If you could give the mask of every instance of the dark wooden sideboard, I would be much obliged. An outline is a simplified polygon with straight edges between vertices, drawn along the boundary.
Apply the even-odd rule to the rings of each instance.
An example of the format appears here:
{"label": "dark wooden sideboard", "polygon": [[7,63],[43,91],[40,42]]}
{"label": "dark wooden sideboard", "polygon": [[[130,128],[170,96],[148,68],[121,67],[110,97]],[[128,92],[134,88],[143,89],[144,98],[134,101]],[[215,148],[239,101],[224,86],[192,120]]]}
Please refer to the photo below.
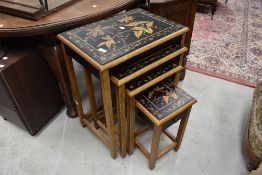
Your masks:
{"label": "dark wooden sideboard", "polygon": [[[194,23],[195,16],[197,5],[197,4],[196,0],[150,0],[150,11],[156,14],[166,18],[168,19],[184,25],[190,28],[190,30],[187,35],[184,43],[187,48],[190,49],[190,46],[192,34]],[[183,71],[182,73],[181,71],[181,75],[180,79],[183,79],[185,75],[185,71]],[[183,64],[184,67],[186,63],[186,59],[185,57]],[[190,52],[188,51],[186,55]]]}
{"label": "dark wooden sideboard", "polygon": [[64,105],[62,94],[54,74],[48,65],[43,56],[39,51],[37,47],[37,43],[33,41],[28,42],[21,39],[15,39],[15,41],[10,40],[3,43],[3,46],[6,50],[6,57],[0,59],[0,115],[5,119],[29,131],[31,135],[34,135],[50,121]]}

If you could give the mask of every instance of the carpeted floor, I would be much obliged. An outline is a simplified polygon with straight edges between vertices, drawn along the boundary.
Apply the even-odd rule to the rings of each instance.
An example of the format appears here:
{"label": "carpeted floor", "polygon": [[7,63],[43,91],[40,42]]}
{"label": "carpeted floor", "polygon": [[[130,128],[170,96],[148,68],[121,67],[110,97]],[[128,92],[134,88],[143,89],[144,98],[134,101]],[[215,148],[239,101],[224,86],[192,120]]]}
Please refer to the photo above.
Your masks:
{"label": "carpeted floor", "polygon": [[262,0],[229,0],[227,4],[225,4],[225,0],[218,0],[217,10],[212,21],[211,16],[211,11],[208,7],[203,11],[197,13],[195,21],[191,47],[190,53],[187,64],[187,69],[213,76],[248,86],[255,86],[258,82],[262,80]]}

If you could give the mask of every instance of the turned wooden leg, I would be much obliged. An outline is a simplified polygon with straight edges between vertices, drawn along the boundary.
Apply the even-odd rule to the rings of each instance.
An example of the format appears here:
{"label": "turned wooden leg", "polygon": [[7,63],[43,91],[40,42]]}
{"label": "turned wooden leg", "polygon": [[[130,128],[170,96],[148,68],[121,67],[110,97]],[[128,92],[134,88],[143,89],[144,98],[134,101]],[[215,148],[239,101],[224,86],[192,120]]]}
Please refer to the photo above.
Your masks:
{"label": "turned wooden leg", "polygon": [[64,98],[67,108],[67,115],[72,118],[76,117],[78,116],[77,112],[76,105],[74,102],[72,95],[72,91],[71,91],[69,79],[66,67],[65,60],[64,60],[62,52],[59,41],[57,40],[55,35],[53,36],[46,36],[42,38],[40,38],[40,49],[43,55],[50,66],[55,75],[58,80],[62,90]]}
{"label": "turned wooden leg", "polygon": [[100,72],[100,79],[102,94],[104,109],[108,134],[109,135],[110,143],[111,155],[114,160],[117,156],[116,151],[116,144],[114,130],[113,116],[112,101],[111,93],[110,82],[109,74],[108,70],[103,71],[105,72]]}
{"label": "turned wooden leg", "polygon": [[116,87],[116,93],[117,109],[117,113],[119,125],[119,135],[120,149],[121,157],[123,157],[123,159],[126,155],[126,140],[125,123],[125,86],[123,85],[119,87]]}
{"label": "turned wooden leg", "polygon": [[64,57],[66,64],[70,81],[71,86],[73,94],[75,101],[75,102],[77,106],[78,113],[80,117],[80,121],[83,126],[84,113],[82,105],[81,97],[80,96],[79,89],[77,83],[77,79],[75,73],[73,64],[72,59],[72,58],[68,56],[65,49],[64,44],[61,44],[63,49]]}
{"label": "turned wooden leg", "polygon": [[149,166],[150,170],[154,169],[158,154],[158,150],[159,146],[160,138],[162,130],[162,126],[160,126],[154,125],[154,129],[152,138],[151,149],[149,159]]}
{"label": "turned wooden leg", "polygon": [[128,142],[128,154],[131,155],[133,154],[134,148],[134,134],[135,118],[135,97],[129,97],[128,102],[127,109],[128,107],[128,140],[127,138]]}
{"label": "turned wooden leg", "polygon": [[176,151],[178,151],[181,145],[181,144],[184,134],[186,128],[190,113],[192,106],[188,109],[186,116],[187,117],[185,117],[181,119],[177,135],[175,142],[177,142],[177,146],[173,149]]}

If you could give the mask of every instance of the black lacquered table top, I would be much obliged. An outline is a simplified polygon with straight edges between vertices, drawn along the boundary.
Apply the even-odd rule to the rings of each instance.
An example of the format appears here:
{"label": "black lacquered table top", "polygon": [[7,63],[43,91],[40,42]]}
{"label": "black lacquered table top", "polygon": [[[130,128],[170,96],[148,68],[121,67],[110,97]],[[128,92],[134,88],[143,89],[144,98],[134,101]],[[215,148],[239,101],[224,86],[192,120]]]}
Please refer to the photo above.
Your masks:
{"label": "black lacquered table top", "polygon": [[120,65],[116,66],[113,71],[116,71],[112,74],[118,79],[121,79],[126,77],[143,68],[159,60],[176,51],[177,51],[183,47],[179,45],[173,45],[166,48],[148,56],[147,54],[146,56],[142,54],[132,59],[134,60],[134,63],[130,62]]}
{"label": "black lacquered table top", "polygon": [[140,102],[143,106],[159,120],[161,120],[170,114],[174,112],[194,99],[194,98],[178,87],[174,86],[173,82],[169,80],[166,80],[152,87],[138,95],[137,94],[136,100]]}
{"label": "black lacquered table top", "polygon": [[183,26],[174,22],[172,22],[143,10],[141,9],[136,9],[121,13],[116,16],[100,21],[67,31],[60,34],[83,51],[91,58],[97,62],[102,65],[121,57],[151,43],[160,39],[164,37],[172,34],[186,27]]}

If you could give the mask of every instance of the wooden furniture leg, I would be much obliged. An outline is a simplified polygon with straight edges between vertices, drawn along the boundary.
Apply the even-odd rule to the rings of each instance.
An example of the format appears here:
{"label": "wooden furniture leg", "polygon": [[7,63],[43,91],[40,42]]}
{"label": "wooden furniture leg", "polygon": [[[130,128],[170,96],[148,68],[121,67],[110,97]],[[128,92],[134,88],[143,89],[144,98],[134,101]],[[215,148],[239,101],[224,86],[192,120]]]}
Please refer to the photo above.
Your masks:
{"label": "wooden furniture leg", "polygon": [[47,36],[42,38],[41,37],[40,48],[41,50],[43,55],[50,66],[52,70],[55,74],[58,80],[62,90],[64,98],[67,108],[67,115],[72,118],[76,117],[78,116],[77,112],[76,105],[73,100],[72,93],[70,86],[70,84],[68,74],[66,68],[65,59],[64,61],[62,51],[60,45],[60,44],[56,38],[55,36]]}
{"label": "wooden furniture leg", "polygon": [[217,4],[215,3],[216,4],[212,4],[212,20],[213,18],[213,17],[216,11]]}
{"label": "wooden furniture leg", "polygon": [[102,94],[104,109],[106,121],[107,129],[110,141],[110,145],[111,155],[114,160],[117,156],[116,151],[116,144],[114,130],[113,116],[112,101],[111,93],[110,82],[109,74],[108,70],[104,70],[106,71],[100,72],[100,79]]}
{"label": "wooden furniture leg", "polygon": [[158,155],[158,150],[160,139],[161,134],[162,130],[162,126],[160,126],[154,125],[154,129],[153,133],[151,146],[151,150],[149,158],[149,166],[150,170],[154,169],[155,165]]}
{"label": "wooden furniture leg", "polygon": [[173,149],[176,151],[178,151],[181,145],[182,140],[184,135],[187,124],[190,114],[192,106],[188,109],[186,116],[187,117],[185,117],[181,119],[178,131],[175,142],[177,143],[176,147]]}
{"label": "wooden furniture leg", "polygon": [[[184,68],[186,65],[187,60],[186,55],[188,55],[189,53],[189,49],[186,53],[186,54],[185,56],[184,52],[180,57],[179,65],[182,65]],[[181,45],[186,46],[189,44],[185,42],[187,41],[185,40],[189,40],[187,38],[187,35],[189,35],[189,33],[185,34],[182,35]],[[183,69],[179,72],[179,80],[183,80],[185,77],[186,73],[186,69],[185,68]],[[190,39],[191,41],[191,36]]]}
{"label": "wooden furniture leg", "polygon": [[98,128],[97,122],[98,118],[97,111],[97,106],[95,97],[95,93],[92,79],[91,73],[85,68],[84,69],[84,75],[87,88],[87,93],[89,98],[90,104],[91,112],[94,122],[95,127]]}
{"label": "wooden furniture leg", "polygon": [[[185,69],[181,69],[183,70],[177,72],[175,75],[174,79],[174,83],[177,87],[179,81],[181,77],[181,74],[184,70],[185,72]],[[183,63],[184,58],[184,54],[181,54],[180,56],[179,65],[182,65]]]}
{"label": "wooden furniture leg", "polygon": [[[80,95],[76,77],[73,65],[72,58],[67,55],[65,48],[63,43],[62,45],[61,43],[64,54],[64,56],[68,72],[71,84],[71,87],[73,92],[73,96],[75,100],[80,118],[81,124],[84,126],[86,126],[93,131],[94,134],[110,148],[111,152],[111,156],[116,159],[116,146],[114,133],[113,126],[113,111],[112,107],[111,94],[109,77],[109,73],[108,71],[102,72],[100,73],[101,83],[102,93],[106,123],[107,128],[102,124],[101,123],[101,128],[108,134],[109,138],[110,139],[108,139],[101,134],[88,120],[87,116],[91,116],[89,114],[85,115],[83,110],[82,103]],[[85,73],[85,79],[89,88],[88,89],[89,97],[91,100],[91,104],[93,101],[93,106],[91,106],[91,112],[92,114],[94,109],[95,110],[94,114],[97,114],[96,113],[95,97],[93,92],[94,92],[92,88],[93,87],[92,83],[91,75],[87,70],[83,73]],[[97,120],[97,116],[95,115],[94,116],[94,122]]]}
{"label": "wooden furniture leg", "polygon": [[125,86],[123,85],[119,87],[116,87],[116,91],[117,109],[117,113],[119,124],[119,137],[120,149],[120,153],[123,158],[126,156],[126,140],[125,123]]}
{"label": "wooden furniture leg", "polygon": [[135,97],[129,97],[128,100],[128,106],[127,104],[128,110],[128,139],[127,137],[128,143],[128,154],[131,155],[133,154],[134,148],[134,133],[135,117]]}
{"label": "wooden furniture leg", "polygon": [[74,99],[77,106],[78,113],[80,117],[80,121],[82,125],[83,123],[84,115],[84,111],[83,111],[81,99],[78,86],[77,85],[77,81],[73,65],[72,58],[67,55],[64,44],[61,44],[64,55],[64,57],[66,64],[69,76],[71,82],[71,86],[73,94]]}
{"label": "wooden furniture leg", "polygon": [[[189,117],[192,106],[198,101],[178,87],[175,84],[174,80],[170,80],[175,76],[172,73],[167,80],[158,82],[158,84],[154,85],[151,88],[139,93],[138,97],[131,96],[128,89],[126,91],[129,97],[129,101],[132,97],[135,102],[135,106],[130,100],[128,106],[129,116],[129,126],[128,130],[129,140],[129,153],[132,154],[134,145],[135,144],[149,160],[149,166],[150,170],[154,169],[157,160],[173,149],[178,150],[181,144],[186,127]],[[143,115],[140,117],[146,117],[144,122],[152,122],[154,126],[151,145],[151,150],[149,153],[142,143],[138,140],[138,136],[143,133],[148,129],[148,125],[146,125],[135,132],[134,131],[134,126],[135,120],[134,111],[137,107]],[[159,151],[159,147],[160,137],[162,132],[173,142],[167,146]],[[167,128],[179,121],[180,119],[180,123],[176,138],[172,133],[170,133]],[[169,98],[168,101],[164,98],[171,93],[173,98]],[[176,73],[176,80],[178,80],[179,74],[179,69]],[[164,105],[160,106],[161,102]],[[181,59],[184,57],[182,55]]]}

